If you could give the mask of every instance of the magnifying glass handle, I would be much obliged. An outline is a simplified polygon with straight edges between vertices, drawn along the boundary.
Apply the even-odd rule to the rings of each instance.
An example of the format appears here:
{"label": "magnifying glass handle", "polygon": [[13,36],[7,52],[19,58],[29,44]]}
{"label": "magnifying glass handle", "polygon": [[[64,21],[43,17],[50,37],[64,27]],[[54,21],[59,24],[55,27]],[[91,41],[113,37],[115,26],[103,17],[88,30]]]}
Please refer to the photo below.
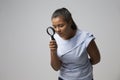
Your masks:
{"label": "magnifying glass handle", "polygon": [[51,38],[52,40],[56,40],[55,39],[52,35]]}

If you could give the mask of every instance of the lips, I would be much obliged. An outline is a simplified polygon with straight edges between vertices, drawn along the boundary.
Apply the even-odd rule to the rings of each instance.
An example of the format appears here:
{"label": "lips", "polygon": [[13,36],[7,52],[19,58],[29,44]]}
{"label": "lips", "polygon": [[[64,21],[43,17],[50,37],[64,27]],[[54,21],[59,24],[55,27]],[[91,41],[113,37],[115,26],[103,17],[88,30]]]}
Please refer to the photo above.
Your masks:
{"label": "lips", "polygon": [[58,33],[59,37],[60,36],[64,35],[62,33]]}

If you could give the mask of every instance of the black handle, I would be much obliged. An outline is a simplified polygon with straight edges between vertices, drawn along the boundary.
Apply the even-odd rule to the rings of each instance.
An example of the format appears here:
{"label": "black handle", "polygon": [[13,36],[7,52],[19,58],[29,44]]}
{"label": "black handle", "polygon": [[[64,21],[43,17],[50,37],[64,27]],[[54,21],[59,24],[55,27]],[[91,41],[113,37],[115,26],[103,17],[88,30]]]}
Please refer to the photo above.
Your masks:
{"label": "black handle", "polygon": [[51,39],[54,40],[55,40],[54,36],[51,36]]}

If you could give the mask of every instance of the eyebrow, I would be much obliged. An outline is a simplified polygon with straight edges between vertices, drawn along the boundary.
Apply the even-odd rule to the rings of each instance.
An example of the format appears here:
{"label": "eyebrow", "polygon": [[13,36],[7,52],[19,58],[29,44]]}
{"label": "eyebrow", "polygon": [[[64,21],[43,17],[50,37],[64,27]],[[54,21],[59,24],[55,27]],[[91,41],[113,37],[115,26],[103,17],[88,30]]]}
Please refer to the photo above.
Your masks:
{"label": "eyebrow", "polygon": [[59,24],[57,25],[51,25],[54,26],[62,26],[60,25],[64,26],[66,24]]}

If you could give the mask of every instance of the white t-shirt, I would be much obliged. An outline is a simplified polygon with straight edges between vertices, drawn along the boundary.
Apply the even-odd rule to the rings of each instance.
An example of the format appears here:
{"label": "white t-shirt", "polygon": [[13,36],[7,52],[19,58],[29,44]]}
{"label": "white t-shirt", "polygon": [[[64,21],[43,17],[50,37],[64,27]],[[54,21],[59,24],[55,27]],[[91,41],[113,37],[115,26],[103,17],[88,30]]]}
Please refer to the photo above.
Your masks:
{"label": "white t-shirt", "polygon": [[92,80],[93,76],[93,75],[92,71],[93,72],[92,66],[89,60],[87,50],[86,51],[88,44],[89,44],[91,40],[95,38],[92,34],[84,31],[82,31],[78,29],[75,35],[75,36],[68,40],[63,40],[58,34],[54,34],[56,35],[54,36],[58,46],[57,53],[58,56],[62,62],[62,66],[60,70],[59,77],[60,77],[65,80]]}

